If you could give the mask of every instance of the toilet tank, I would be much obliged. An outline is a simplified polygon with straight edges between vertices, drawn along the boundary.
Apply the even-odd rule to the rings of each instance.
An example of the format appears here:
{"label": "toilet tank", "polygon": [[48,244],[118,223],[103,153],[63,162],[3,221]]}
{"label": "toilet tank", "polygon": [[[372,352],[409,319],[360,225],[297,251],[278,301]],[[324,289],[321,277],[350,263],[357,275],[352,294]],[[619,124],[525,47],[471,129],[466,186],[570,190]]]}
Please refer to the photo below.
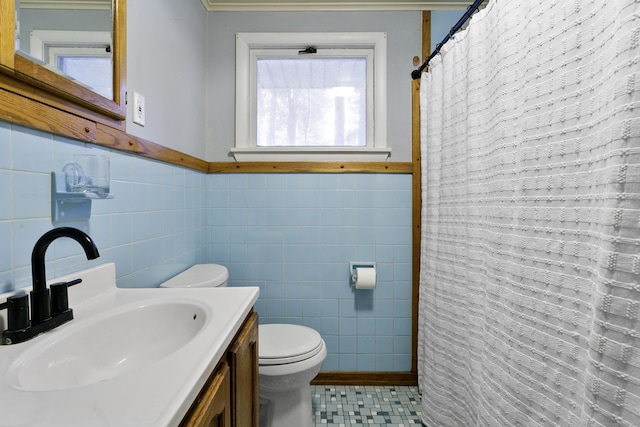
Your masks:
{"label": "toilet tank", "polygon": [[160,285],[163,288],[179,288],[202,287],[222,287],[227,286],[228,275],[228,269],[222,265],[214,264],[198,264],[191,267]]}

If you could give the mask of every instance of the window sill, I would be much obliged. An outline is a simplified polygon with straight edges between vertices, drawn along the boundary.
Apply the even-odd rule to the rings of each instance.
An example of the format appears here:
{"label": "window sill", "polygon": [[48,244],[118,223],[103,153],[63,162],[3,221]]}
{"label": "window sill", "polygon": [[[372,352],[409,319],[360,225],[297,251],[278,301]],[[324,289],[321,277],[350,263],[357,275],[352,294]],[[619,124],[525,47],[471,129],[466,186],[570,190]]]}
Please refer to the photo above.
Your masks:
{"label": "window sill", "polygon": [[391,148],[369,148],[347,147],[338,148],[334,147],[299,147],[295,148],[287,147],[253,147],[249,148],[231,148],[230,151],[237,162],[249,162],[272,161],[280,162],[295,161],[317,162],[336,161],[361,162],[383,162],[387,160],[391,153]]}

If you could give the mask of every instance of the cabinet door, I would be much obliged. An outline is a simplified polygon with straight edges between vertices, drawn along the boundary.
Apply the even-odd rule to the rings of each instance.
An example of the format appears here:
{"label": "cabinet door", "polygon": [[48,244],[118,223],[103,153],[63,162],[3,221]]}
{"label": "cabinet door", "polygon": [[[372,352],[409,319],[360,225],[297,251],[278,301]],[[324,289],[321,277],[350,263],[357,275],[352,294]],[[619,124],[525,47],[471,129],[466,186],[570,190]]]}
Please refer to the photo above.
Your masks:
{"label": "cabinet door", "polygon": [[181,424],[181,426],[190,427],[229,427],[231,426],[230,377],[230,369],[227,363],[223,363],[218,369],[198,397],[190,412]]}
{"label": "cabinet door", "polygon": [[259,403],[258,398],[258,371],[259,367],[258,350],[258,315],[253,311],[248,317],[230,349],[228,355],[228,359],[231,366],[231,387],[232,425],[238,427],[258,426]]}

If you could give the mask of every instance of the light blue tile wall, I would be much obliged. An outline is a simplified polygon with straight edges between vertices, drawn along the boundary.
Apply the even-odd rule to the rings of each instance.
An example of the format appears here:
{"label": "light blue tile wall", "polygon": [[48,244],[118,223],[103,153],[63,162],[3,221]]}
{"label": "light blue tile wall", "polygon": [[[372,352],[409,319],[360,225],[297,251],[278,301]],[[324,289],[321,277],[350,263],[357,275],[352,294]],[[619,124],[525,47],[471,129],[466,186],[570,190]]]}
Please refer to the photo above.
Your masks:
{"label": "light blue tile wall", "polygon": [[[410,371],[411,364],[411,176],[400,174],[217,174],[211,176],[210,209],[212,261],[228,266],[230,273],[230,285],[252,285],[260,287],[261,293],[256,307],[262,323],[284,322],[307,325],[319,331],[327,343],[329,352],[323,371]],[[374,291],[354,290],[349,283],[349,261],[373,261],[377,263],[378,285]]]}
{"label": "light blue tile wall", "polygon": [[[216,262],[229,267],[232,285],[257,285],[262,292],[256,307],[262,323],[286,322],[309,325],[321,333],[328,345],[329,352],[323,371],[410,371],[411,360],[411,176],[397,174],[205,174],[6,123],[0,121],[0,292],[28,286],[31,280],[30,257],[33,246],[39,236],[53,227],[50,217],[50,171],[59,170],[77,153],[88,152],[110,155],[113,200],[94,201],[90,222],[77,225],[87,230],[97,243],[102,257],[87,263],[79,246],[67,239],[58,240],[47,250],[47,274],[50,278],[108,261],[116,262],[118,286],[152,287],[196,263]],[[375,291],[355,291],[349,284],[348,261],[376,261],[378,270],[378,283]]]}
{"label": "light blue tile wall", "polygon": [[208,175],[87,144],[0,121],[0,292],[31,285],[30,257],[33,245],[42,234],[53,227],[50,214],[50,171],[58,171],[78,153],[91,153],[107,155],[111,158],[111,189],[115,199],[93,201],[91,220],[69,224],[89,233],[98,246],[101,257],[88,263],[79,245],[68,239],[58,239],[47,251],[47,277],[52,278],[90,266],[112,261],[116,263],[118,286],[152,287],[195,263],[206,262],[208,250],[208,201],[202,195],[206,193]]}

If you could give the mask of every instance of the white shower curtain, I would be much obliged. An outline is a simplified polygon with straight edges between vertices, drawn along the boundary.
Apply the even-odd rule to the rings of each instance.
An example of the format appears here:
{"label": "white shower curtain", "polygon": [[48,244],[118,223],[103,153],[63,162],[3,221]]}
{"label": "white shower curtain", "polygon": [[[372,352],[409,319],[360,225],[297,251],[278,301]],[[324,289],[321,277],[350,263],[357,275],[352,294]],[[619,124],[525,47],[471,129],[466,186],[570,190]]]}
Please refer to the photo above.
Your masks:
{"label": "white shower curtain", "polygon": [[473,17],[467,29],[456,35],[433,61],[421,82],[423,197],[418,363],[424,422],[428,427],[471,426],[640,426],[640,0],[545,0],[533,1],[489,0],[488,6]]}

